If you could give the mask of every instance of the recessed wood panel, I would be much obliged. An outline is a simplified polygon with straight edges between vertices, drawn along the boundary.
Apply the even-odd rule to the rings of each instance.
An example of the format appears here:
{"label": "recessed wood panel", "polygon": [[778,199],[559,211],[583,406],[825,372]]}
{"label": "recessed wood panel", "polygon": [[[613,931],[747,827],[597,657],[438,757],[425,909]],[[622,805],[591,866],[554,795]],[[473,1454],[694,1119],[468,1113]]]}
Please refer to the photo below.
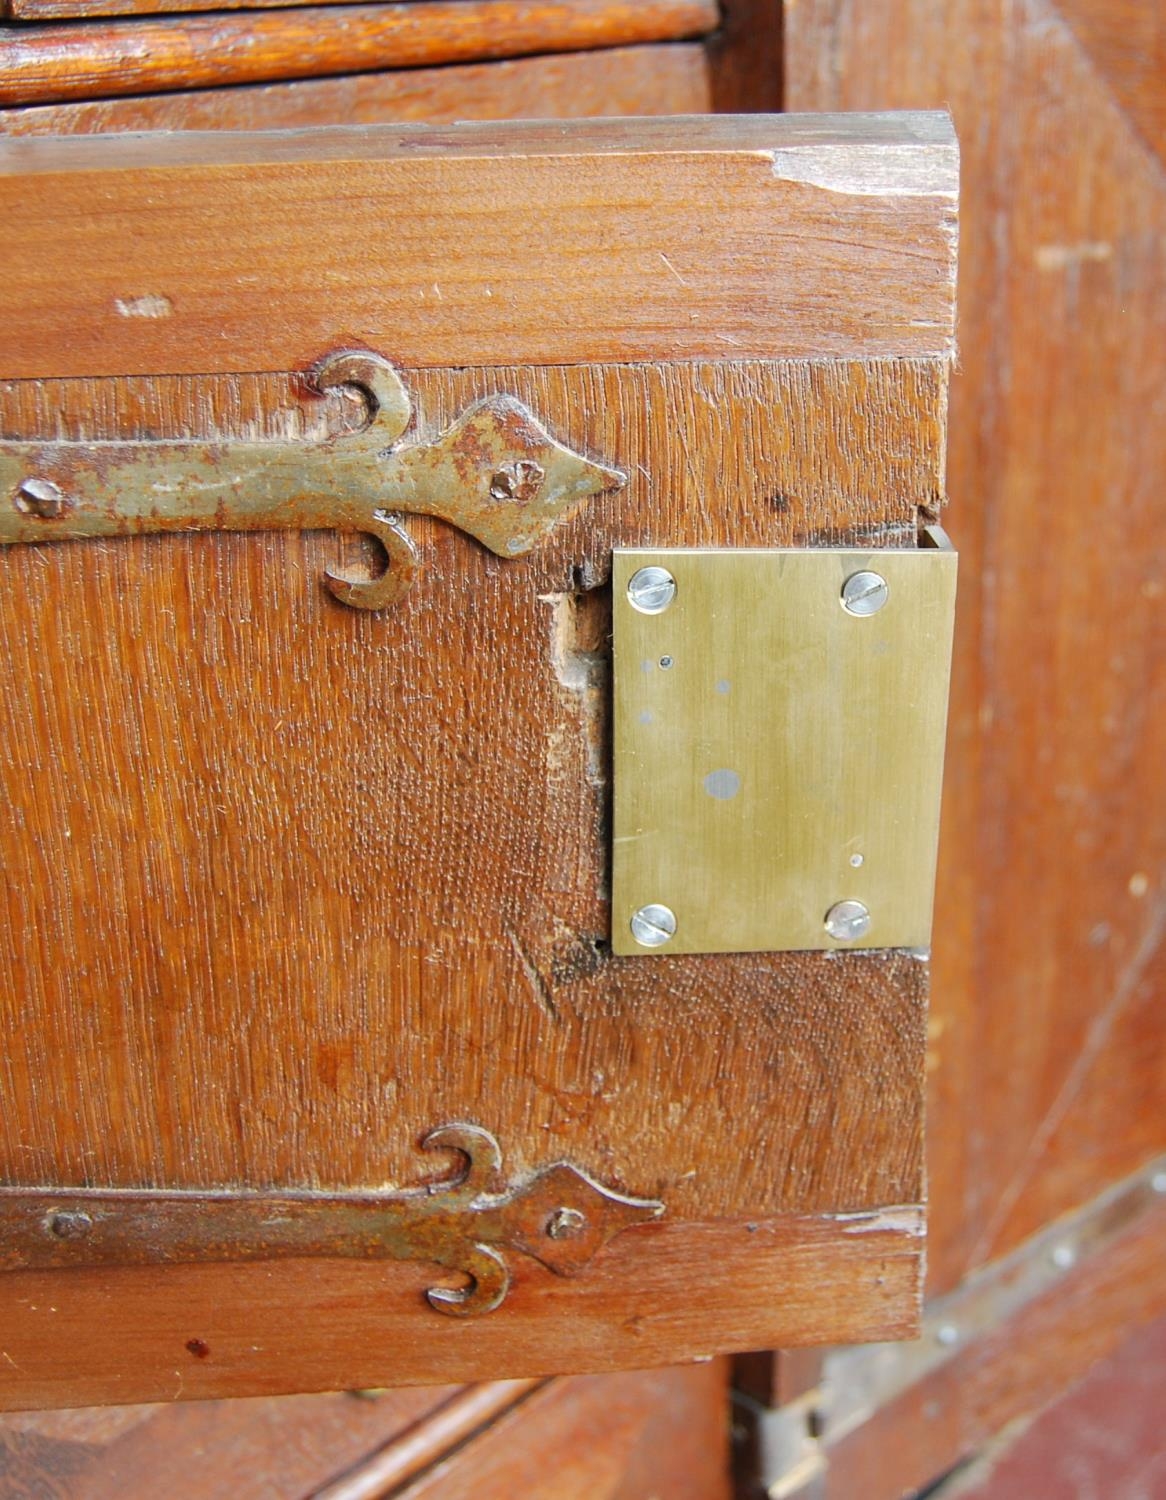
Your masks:
{"label": "recessed wood panel", "polygon": [[[482,1117],[520,1173],[566,1151],[603,1181],[706,1213],[918,1202],[922,965],[892,954],[612,960],[607,948],[607,582],[613,543],[780,544],[863,537],[869,545],[909,546],[942,464],[942,370],[894,360],[880,364],[647,366],[408,373],[424,431],[440,429],[478,395],[515,392],[574,448],[615,461],[630,477],[528,558],[504,563],[439,523],[414,522],[425,571],[400,607],[368,617],[335,605],[321,579],[360,548],[329,535],[219,534],[0,548],[0,573],[14,618],[0,691],[0,740],[12,819],[6,838],[4,1115],[9,1180],[155,1186],[408,1184],[428,1170],[415,1139],[443,1120]],[[340,417],[341,398],[315,403],[288,379],[17,384],[4,394],[6,432],[268,431]],[[802,1121],[825,1085],[847,1126],[806,1136]],[[750,1103],[725,1115],[719,1078]],[[717,1171],[688,1174],[716,1140]]]}

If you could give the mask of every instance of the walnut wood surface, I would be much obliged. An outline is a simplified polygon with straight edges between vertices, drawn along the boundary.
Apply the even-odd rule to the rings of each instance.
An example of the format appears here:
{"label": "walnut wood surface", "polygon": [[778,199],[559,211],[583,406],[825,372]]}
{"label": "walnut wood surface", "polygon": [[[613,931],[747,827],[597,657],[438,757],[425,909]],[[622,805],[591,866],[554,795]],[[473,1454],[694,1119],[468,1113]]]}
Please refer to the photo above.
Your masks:
{"label": "walnut wood surface", "polygon": [[[0,284],[0,373],[10,377],[285,370],[305,367],[339,342],[376,347],[404,366],[788,357],[951,356],[957,151],[944,115],[579,123],[570,129],[540,123],[433,128],[400,126],[278,134],[190,133],[62,139],[0,139],[0,217],[19,216],[22,249]],[[128,316],[146,297],[156,316]]]}
{"label": "walnut wood surface", "polygon": [[518,116],[543,119],[597,116],[702,114],[711,106],[710,62],[702,45],[681,43],[663,47],[635,47],[321,79],[0,110],[0,135],[64,135],[147,130],[262,130],[407,121],[450,123],[457,120],[498,120]]}
{"label": "walnut wood surface", "polygon": [[714,31],[719,17],[715,0],[419,0],[409,4],[323,5],[154,19],[11,27],[0,32],[0,104],[31,104],[122,95],[512,57],[519,55],[685,39]]}
{"label": "walnut wood surface", "polygon": [[1166,471],[1163,366],[1166,320],[1162,249],[1166,217],[1160,130],[1166,75],[1152,64],[1161,47],[1162,9],[1152,4],[1035,3],[873,1],[860,7],[815,0],[787,9],[788,97],[791,108],[919,107],[949,100],[965,148],[959,370],[953,385],[949,485],[958,506],[961,581],[936,926],[929,1144],[934,1203],[932,1277],[937,1292],[1166,1148],[1166,807],[1160,775],[1166,760],[1166,636],[1161,477]]}

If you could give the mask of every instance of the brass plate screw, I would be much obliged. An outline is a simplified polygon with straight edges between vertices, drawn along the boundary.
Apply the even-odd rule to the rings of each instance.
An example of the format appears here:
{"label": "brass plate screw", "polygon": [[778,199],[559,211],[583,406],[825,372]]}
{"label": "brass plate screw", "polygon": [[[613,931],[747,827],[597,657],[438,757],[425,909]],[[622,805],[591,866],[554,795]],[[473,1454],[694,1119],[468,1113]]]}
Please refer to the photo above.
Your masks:
{"label": "brass plate screw", "polygon": [[650,615],[662,614],[674,601],[677,591],[676,580],[667,569],[654,565],[639,569],[632,575],[627,588],[628,602],[640,613]]}
{"label": "brass plate screw", "polygon": [[855,900],[843,900],[832,906],[826,914],[825,927],[830,936],[839,942],[854,942],[869,933],[871,922],[870,912],[864,904]]}
{"label": "brass plate screw", "polygon": [[636,942],[645,947],[660,947],[667,943],[677,930],[677,919],[671,909],[662,904],[652,903],[639,908],[631,918],[631,930]]}
{"label": "brass plate screw", "polygon": [[853,616],[863,617],[873,615],[885,605],[889,596],[889,589],[886,580],[880,575],[872,571],[859,571],[845,580],[841,593],[841,601],[844,609]]}

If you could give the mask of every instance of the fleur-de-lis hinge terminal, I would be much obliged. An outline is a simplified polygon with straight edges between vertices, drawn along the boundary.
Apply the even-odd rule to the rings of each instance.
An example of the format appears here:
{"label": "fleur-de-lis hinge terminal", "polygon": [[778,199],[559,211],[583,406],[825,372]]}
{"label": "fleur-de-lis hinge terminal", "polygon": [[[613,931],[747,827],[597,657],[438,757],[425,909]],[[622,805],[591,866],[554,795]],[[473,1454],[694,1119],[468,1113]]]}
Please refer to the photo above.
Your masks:
{"label": "fleur-de-lis hinge terminal", "polygon": [[406,514],[435,516],[469,534],[500,557],[513,558],[538,546],[583,502],[626,481],[618,470],[593,462],[556,441],[528,408],[512,395],[498,394],[475,403],[435,439],[406,441],[412,406],[402,379],[386,360],[368,351],[346,351],[331,355],[314,371],[313,384],[321,393],[347,387],[359,391],[367,406],[367,421],[357,430],[320,440],[208,441],[0,441],[0,543],[38,542],[161,532],[220,530],[337,529],[365,531],[380,540],[389,558],[385,573],[368,581],[326,574],[327,587],[343,604],[379,610],[401,599],[420,568],[417,550],[401,520]]}
{"label": "fleur-de-lis hinge terminal", "polygon": [[314,1257],[386,1259],[432,1263],[465,1277],[463,1285],[431,1287],[426,1295],[433,1309],[460,1317],[491,1312],[504,1301],[511,1281],[508,1254],[521,1251],[560,1277],[579,1275],[615,1234],[657,1218],[665,1211],[662,1202],[627,1197],[600,1185],[575,1166],[561,1161],[516,1184],[504,1181],[499,1143],[490,1132],[476,1125],[455,1122],[429,1132],[422,1145],[462,1155],[465,1167],[456,1175],[422,1187],[393,1192],[365,1193],[0,1189],[0,1271],[269,1260]]}

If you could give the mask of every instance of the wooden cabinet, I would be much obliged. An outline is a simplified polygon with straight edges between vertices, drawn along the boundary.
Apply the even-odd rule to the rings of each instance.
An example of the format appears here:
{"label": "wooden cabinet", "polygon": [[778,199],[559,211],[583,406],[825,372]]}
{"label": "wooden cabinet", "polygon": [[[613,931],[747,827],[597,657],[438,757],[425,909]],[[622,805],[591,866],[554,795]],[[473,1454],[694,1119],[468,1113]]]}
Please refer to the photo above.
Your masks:
{"label": "wooden cabinet", "polygon": [[[0,556],[17,587],[6,592],[4,928],[6,1070],[5,1182],[350,1191],[452,1173],[458,1158],[418,1149],[435,1109],[521,1055],[527,1083],[506,1089],[508,1135],[474,1097],[463,1113],[493,1126],[515,1175],[604,1143],[591,1175],[668,1203],[679,1142],[701,1151],[683,1223],[711,1203],[837,1203],[856,1178],[826,1173],[828,1136],[859,1129],[881,1171],[899,1149],[904,1202],[918,1203],[918,1115],[909,1108],[916,1033],[873,1024],[845,1043],[833,988],[799,1012],[804,975],[781,960],[700,960],[732,971],[745,1023],[726,1040],[729,1000],[691,975],[654,1007],[604,950],[611,772],[606,733],[609,550],[625,539],[661,544],[739,529],[728,493],[771,505],[747,542],[908,542],[944,490],[939,348],[865,358],[867,315],[819,299],[856,245],[825,234],[812,276],[736,313],[782,332],[814,306],[837,346],[771,358],[718,339],[699,357],[539,362],[529,343],[496,365],[409,368],[390,325],[375,347],[402,367],[418,432],[434,432],[504,375],[559,436],[614,464],[628,451],[648,470],[521,564],[495,564],[440,522],[409,520],[426,566],[421,598],[439,666],[412,641],[386,666],[392,621],[350,618],[321,591],[320,570],[355,562],[364,543],[317,534],[124,539]],[[888,1351],[787,1349],[736,1362],[743,1489],[762,1476],[785,1494],[889,1497],[925,1487],[1056,1394],[1164,1302],[1161,1024],[1158,531],[1161,304],[1156,257],[1162,29],[1153,4],[1074,0],[1028,4],[727,0],[722,6],[589,0],[233,9],[224,17],[153,6],[11,0],[0,33],[0,132],[7,137],[778,110],[952,109],[963,145],[959,365],[952,384],[949,465],[962,574],[927,1053],[928,1290],[922,1340]],[[396,1389],[377,1403],[326,1394],[10,1415],[0,1425],[3,1481],[66,1495],[238,1492],[244,1470],[256,1494],[380,1495],[425,1482],[518,1494],[711,1496],[726,1376],[717,1362],[651,1373]],[[336,331],[276,359],[176,364],[178,303],[162,304],[149,229],[111,327],[161,358],[97,367],[90,315],[53,291],[84,285],[93,244],[58,247],[55,167],[29,230],[5,240],[19,289],[41,280],[47,342],[21,290],[6,306],[3,346],[77,362],[0,368],[0,428],[7,437],[323,438],[360,420],[356,392],[321,398],[304,385]],[[240,1295],[294,1280],[268,1363],[296,1383],[296,1336],[336,1273],[369,1277],[330,1310],[339,1350],[369,1349],[362,1377],[404,1380],[402,1356],[455,1334],[419,1301],[442,1267],[310,1263],[197,1268],[210,1298],[174,1300],[191,1267],[11,1274],[26,1287],[19,1331],[9,1403],[121,1399],[101,1383],[113,1367],[154,1390],[150,1348],[174,1350],[164,1397],[221,1390],[223,1339],[202,1322],[208,1304],[232,1331]],[[409,1063],[428,1112],[406,1121],[391,1062],[368,1084],[407,978],[367,988],[401,918],[400,865],[378,881],[346,865],[347,922],[330,943],[277,913],[335,909],[337,850],[392,848],[401,813],[378,792],[442,766],[444,829],[465,828],[472,781],[520,762],[523,774],[494,817],[509,841],[465,855],[479,906],[436,940],[464,966],[464,1027]],[[385,274],[396,225],[333,249],[274,299],[264,248],[237,275],[266,293],[205,324],[206,347],[230,349],[239,313],[286,331],[332,277],[365,289]],[[717,1325],[736,1341],[814,1336],[790,1320],[835,1298],[834,1274],[795,1296],[767,1281]],[[574,1283],[515,1253],[506,1318],[543,1283],[573,1299],[664,1218],[618,1236]],[[683,330],[695,254],[731,215],[697,203],[659,269]],[[543,671],[551,651],[556,755],[531,761],[549,696],[528,692],[517,735],[491,659]],[[566,1058],[621,1037],[644,1108],[582,1088]],[[699,1310],[722,1269],[716,1245],[666,1273]],[[878,1016],[921,1017],[920,965],[893,966]],[[548,216],[524,203],[488,233],[542,249]],[[419,693],[396,722],[386,700],[415,671],[447,685],[429,718]],[[520,1035],[476,1015],[477,985],[498,982]],[[481,933],[481,910],[505,898],[520,952]],[[270,688],[321,716],[275,736]],[[520,617],[543,635],[498,630],[531,583],[549,598]],[[414,1271],[412,1345],[385,1312]],[[820,1114],[845,1070],[866,1114]],[[816,164],[805,200],[853,211]],[[827,464],[788,445],[828,418]],[[699,435],[716,443],[705,468],[671,449]],[[549,1444],[588,1462],[517,1467]],[[259,1007],[222,990],[244,961]],[[887,1045],[896,1059],[884,1130],[878,1108]],[[480,709],[460,759],[453,725],[473,702]],[[417,962],[415,996],[430,997],[437,964]],[[548,1326],[545,1307],[524,1324],[536,1352]],[[859,1136],[828,1150],[857,1171]],[[606,1348],[613,1361],[633,1336],[626,1318]],[[879,446],[890,431],[907,435],[896,463]],[[600,1441],[595,1402],[621,1415]],[[175,868],[193,871],[176,909]],[[445,878],[422,847],[422,877]],[[344,345],[374,341],[346,322]],[[348,966],[368,993],[345,996]]]}
{"label": "wooden cabinet", "polygon": [[[552,843],[522,842],[476,856],[479,889],[507,892],[522,950],[500,963],[476,926],[472,964],[511,996],[543,988],[560,1017],[523,1021],[525,1092],[509,1090],[508,1134],[475,1103],[470,1120],[487,1120],[517,1181],[558,1159],[575,1161],[602,1184],[667,1206],[662,1219],[618,1235],[578,1279],[557,1278],[519,1251],[507,1302],[489,1319],[528,1308],[518,1363],[477,1359],[479,1329],[455,1336],[473,1355],[434,1380],[545,1367],[523,1361],[539,1352],[552,1303],[602,1308],[553,1368],[573,1371],[752,1344],[785,1346],[736,1365],[741,1425],[754,1428],[764,1460],[742,1463],[798,1495],[918,1490],[983,1447],[1005,1424],[1056,1398],[1068,1383],[1163,1306],[1156,482],[1159,298],[1154,229],[1161,156],[1153,64],[1162,49],[1152,6],[1061,1],[1019,11],[978,3],[935,9],[891,2],[856,9],[829,2],[785,8],[729,3],[724,26],[700,7],[508,6],[507,57],[412,53],[412,66],[116,95],[107,81],[21,101],[11,80],[0,127],[8,137],[136,129],[769,110],[952,109],[963,144],[960,364],[951,391],[952,528],[964,554],[936,937],[937,977],[927,1026],[929,1304],[920,1341],[878,1366],[856,1346],[821,1354],[794,1343],[909,1332],[921,1241],[899,1219],[897,1249],[865,1245],[859,1267],[798,1238],[843,1207],[858,1183],[860,1213],[922,1203],[918,1100],[913,1100],[924,968],[917,959],[647,959],[686,976],[659,992],[605,952],[611,766],[605,717],[611,549],[625,545],[903,545],[943,495],[943,391],[932,383],[948,351],[900,344],[876,354],[878,293],[903,294],[892,265],[910,266],[922,288],[930,271],[912,261],[916,233],[878,192],[864,195],[870,223],[893,221],[904,235],[897,254],[881,256],[863,304],[829,289],[865,230],[834,252],[828,227],[797,282],[772,280],[765,255],[733,254],[746,287],[733,309],[739,321],[690,358],[683,343],[641,359],[623,312],[624,352],[578,361],[528,344],[505,357],[522,397],[558,437],[617,467],[644,467],[630,488],[599,498],[601,519],[573,523],[518,566],[478,561],[474,545],[435,522],[409,522],[426,564],[425,591],[456,574],[461,602],[474,594],[477,566],[497,569],[491,632],[512,606],[519,568],[541,593],[567,599],[551,643],[561,734],[542,809],[555,820]],[[399,1134],[357,1099],[369,1049],[338,1040],[352,1012],[330,997],[335,1052],[279,1072],[253,1045],[215,1079],[250,1069],[255,1089],[242,1115],[200,1137],[203,1126],[170,1089],[180,1135],[159,1121],[156,1081],[165,1029],[190,1037],[138,997],[86,1027],[76,1001],[62,1004],[52,1045],[34,1056],[26,1002],[7,1001],[16,1059],[35,1057],[7,1128],[6,1181],[350,1190],[389,1160],[379,1185],[452,1172],[456,1158],[429,1159],[417,1146],[429,1115]],[[329,338],[283,359],[220,368],[1,371],[6,434],[320,434],[348,421],[354,403],[339,396],[322,403],[293,381],[329,350]],[[51,547],[21,565],[10,659],[24,674],[49,642],[50,659],[69,661],[78,694],[106,620],[124,620],[141,587],[139,564],[85,564],[71,580]],[[246,578],[246,609],[282,569],[308,580],[362,545],[322,537],[208,537],[99,543],[185,559],[165,566],[190,580],[205,568],[199,599]],[[672,1385],[638,1385],[641,1376],[569,1376],[481,1428],[536,1446],[576,1401],[586,1430],[584,1388],[575,1383],[617,1379],[680,1410],[709,1413],[723,1400],[724,1366],[672,1371]],[[96,888],[58,900],[76,878],[81,856],[50,839],[48,809],[22,836],[37,845],[48,883],[13,886],[21,929],[53,935],[37,962],[49,967],[64,923],[109,921]],[[417,411],[415,431],[438,429],[488,388],[498,364],[408,362],[391,332],[376,345],[401,368]],[[40,807],[47,769],[69,724],[46,687],[34,709],[8,712],[23,748],[6,783],[13,807]],[[615,1326],[610,1286],[646,1264],[632,1248],[696,1227],[714,1237],[672,1263],[658,1260],[657,1311],[631,1335],[632,1313]],[[724,198],[692,207],[677,252],[658,245],[680,275],[667,312],[691,333],[695,246],[732,222]],[[643,1108],[586,1091],[572,1070],[570,1052],[613,1045],[631,1055]],[[370,1380],[419,1379],[390,1318],[373,1344],[351,1310],[363,1292],[344,1300],[341,1338],[354,1329],[373,1353],[364,1368]],[[831,216],[858,211],[820,161],[799,173],[798,235],[827,203]],[[376,1274],[378,1319],[405,1277],[426,1340],[425,1288],[441,1279],[427,1266],[359,1268]],[[178,617],[187,641],[208,632],[221,663],[239,658],[256,675],[255,651],[239,630],[209,626],[192,601]],[[134,1080],[118,1128],[92,1114],[81,1073]],[[280,1098],[287,1080],[312,1080],[300,1090],[314,1124],[274,1114],[257,1136],[253,1103]],[[368,933],[398,919],[356,883],[356,965],[367,963]],[[199,1394],[221,1386],[215,1341],[176,1366]],[[771,324],[771,339],[789,339],[817,307],[816,345],[742,345],[740,324]],[[142,1304],[121,1297],[155,1273],[120,1271],[101,1304],[134,1325]],[[317,1081],[334,1073],[347,1144],[327,1142]],[[56,308],[58,345],[81,357],[87,333],[73,303]],[[850,978],[807,1001],[807,975],[865,966],[852,1010]],[[72,584],[78,616],[50,608],[33,568]],[[497,1077],[505,1045],[469,1031],[479,1077]],[[24,1453],[73,1416],[18,1416]],[[353,1266],[304,1265],[300,1304],[333,1276],[358,1276]],[[346,659],[340,689],[361,709],[381,701]],[[229,1286],[269,1285],[289,1265],[233,1267]],[[101,783],[84,788],[80,761],[68,807],[109,810]],[[101,28],[172,21],[193,37],[190,17],[141,13],[101,18]],[[527,901],[549,866],[537,864],[554,844],[560,883],[538,909]],[[284,638],[312,669],[330,655],[297,626]],[[64,15],[13,22],[7,39],[75,25]],[[526,766],[537,736],[523,719],[519,744],[488,758]],[[735,1221],[754,1243],[727,1259],[719,1235]],[[118,629],[160,653],[145,623],[148,606]],[[444,796],[450,826],[464,818],[458,770]],[[822,453],[795,453],[793,433],[830,433]],[[261,766],[275,752],[247,737],[236,697],[240,744]],[[783,1230],[753,1259],[763,1208]],[[91,1365],[85,1392],[34,1398],[108,1400]],[[302,955],[275,961],[274,925],[267,932],[270,971],[287,977]],[[505,1388],[469,1386],[463,1400],[505,1404]],[[465,662],[480,654],[468,622],[451,648]],[[668,1176],[683,1151],[696,1175],[677,1193]],[[299,886],[323,902],[328,881],[299,867]],[[266,1177],[246,1155],[265,1132],[270,1145]],[[108,661],[94,679],[124,717]],[[695,1266],[695,1291],[683,1312],[670,1300]],[[102,744],[96,711],[72,744]],[[521,228],[535,248],[547,242],[547,217]],[[172,607],[151,572],[142,598]],[[538,13],[538,48],[526,52],[523,27]],[[171,323],[136,328],[163,348]],[[30,1313],[17,1360],[40,1338]],[[212,1110],[225,1121],[232,1105],[212,1087]],[[513,723],[505,690],[491,724]],[[393,1467],[412,1439],[387,1438]],[[883,434],[908,433],[892,462]],[[94,1336],[84,1319],[68,1326],[85,1346]],[[590,1472],[575,1483],[580,1494],[606,1483]],[[52,250],[29,248],[47,278]],[[693,1495],[710,1493],[707,1475],[690,1480]],[[304,1163],[344,1166],[313,1178]],[[521,882],[512,850],[531,857]],[[472,1474],[477,1440],[460,1450]],[[713,443],[707,469],[693,444]]]}

